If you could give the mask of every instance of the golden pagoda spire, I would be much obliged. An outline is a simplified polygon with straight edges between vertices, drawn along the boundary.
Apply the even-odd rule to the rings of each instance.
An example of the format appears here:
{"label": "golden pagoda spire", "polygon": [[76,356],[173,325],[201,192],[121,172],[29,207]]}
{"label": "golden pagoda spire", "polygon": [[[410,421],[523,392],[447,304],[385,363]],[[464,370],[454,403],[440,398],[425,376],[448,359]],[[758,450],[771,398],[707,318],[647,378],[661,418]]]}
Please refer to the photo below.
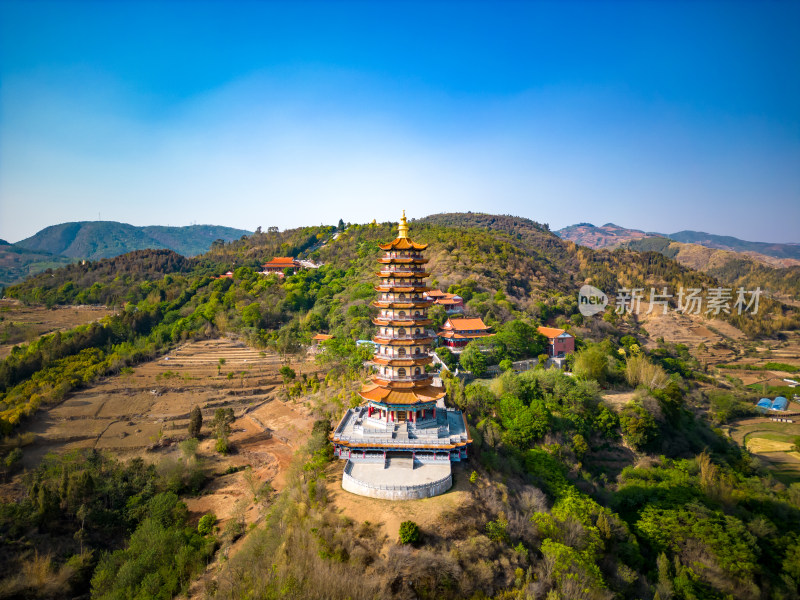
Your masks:
{"label": "golden pagoda spire", "polygon": [[398,238],[408,238],[408,232],[409,228],[407,222],[405,214],[405,210],[403,210],[403,214],[399,224],[398,231]]}

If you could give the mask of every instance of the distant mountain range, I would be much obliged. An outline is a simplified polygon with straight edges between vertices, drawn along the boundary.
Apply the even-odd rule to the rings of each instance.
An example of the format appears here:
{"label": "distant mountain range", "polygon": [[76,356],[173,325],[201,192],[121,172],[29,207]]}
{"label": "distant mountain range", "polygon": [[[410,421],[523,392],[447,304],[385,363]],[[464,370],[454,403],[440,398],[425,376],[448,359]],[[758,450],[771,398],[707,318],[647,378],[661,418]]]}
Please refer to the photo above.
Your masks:
{"label": "distant mountain range", "polygon": [[153,226],[139,227],[123,223],[107,221],[65,223],[48,227],[28,238],[12,244],[0,239],[0,285],[4,286],[23,279],[27,276],[77,260],[95,260],[114,257],[134,250],[153,249],[169,249],[188,257],[206,253],[216,239],[221,239],[228,242],[252,233],[246,230],[214,225],[195,225],[180,227]]}
{"label": "distant mountain range", "polygon": [[69,257],[55,256],[46,252],[37,252],[24,249],[0,239],[0,287],[6,286],[12,283],[20,281],[31,275],[41,272],[49,268],[57,268],[73,261]]}
{"label": "distant mountain range", "polygon": [[709,248],[762,255],[779,259],[789,259],[800,260],[800,244],[787,244],[745,241],[731,236],[724,236],[688,230],[667,234],[624,228],[611,223],[598,227],[588,223],[579,223],[554,232],[561,238],[578,244],[596,249],[618,247],[629,242],[645,238],[660,237],[683,243],[696,244]]}

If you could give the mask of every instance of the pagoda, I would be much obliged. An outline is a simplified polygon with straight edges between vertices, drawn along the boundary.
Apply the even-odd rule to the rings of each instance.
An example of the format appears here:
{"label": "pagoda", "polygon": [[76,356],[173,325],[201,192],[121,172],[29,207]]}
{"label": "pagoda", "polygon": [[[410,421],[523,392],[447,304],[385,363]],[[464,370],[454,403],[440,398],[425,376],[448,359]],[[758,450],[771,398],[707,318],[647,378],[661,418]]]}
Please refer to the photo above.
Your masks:
{"label": "pagoda", "polygon": [[461,412],[444,406],[445,390],[425,368],[432,363],[431,346],[435,335],[428,327],[431,323],[426,311],[434,302],[424,294],[432,289],[425,285],[427,259],[422,255],[427,245],[412,241],[408,236],[409,227],[404,212],[395,238],[391,243],[379,245],[384,255],[379,258],[378,287],[379,298],[371,304],[378,311],[373,323],[378,327],[374,340],[377,350],[372,361],[378,370],[358,394],[366,402],[358,408],[348,410],[331,435],[336,455],[347,460],[343,476],[343,488],[358,494],[391,499],[421,498],[443,493],[452,485],[451,462],[464,459],[470,441],[465,419]]}

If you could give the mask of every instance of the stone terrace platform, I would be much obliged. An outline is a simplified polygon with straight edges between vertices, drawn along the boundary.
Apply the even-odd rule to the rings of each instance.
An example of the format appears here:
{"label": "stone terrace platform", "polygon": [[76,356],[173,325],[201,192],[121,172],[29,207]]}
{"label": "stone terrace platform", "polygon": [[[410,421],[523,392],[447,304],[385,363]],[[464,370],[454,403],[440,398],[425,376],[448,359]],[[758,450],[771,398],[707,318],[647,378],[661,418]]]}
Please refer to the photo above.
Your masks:
{"label": "stone terrace platform", "polygon": [[346,462],[342,483],[343,489],[360,495],[391,500],[405,500],[426,498],[441,494],[452,487],[452,477],[450,461],[442,461],[438,464],[424,464],[405,457],[403,458],[391,458],[382,463]]}
{"label": "stone terrace platform", "polygon": [[[453,409],[439,409],[435,418],[428,418],[417,423],[402,422],[402,423],[386,422],[368,417],[366,406],[348,410],[338,425],[332,436],[333,443],[343,444],[352,448],[376,448],[412,450],[416,449],[447,450],[465,446],[468,441],[468,433],[465,420],[461,412]],[[454,460],[460,459],[460,452],[454,452]]]}

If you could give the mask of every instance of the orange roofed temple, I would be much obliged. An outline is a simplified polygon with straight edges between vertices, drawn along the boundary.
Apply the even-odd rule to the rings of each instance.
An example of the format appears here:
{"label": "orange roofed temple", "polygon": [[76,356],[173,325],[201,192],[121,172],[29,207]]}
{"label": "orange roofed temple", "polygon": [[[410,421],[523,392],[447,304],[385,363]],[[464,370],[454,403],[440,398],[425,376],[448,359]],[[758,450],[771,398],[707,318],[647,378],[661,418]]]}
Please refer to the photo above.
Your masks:
{"label": "orange roofed temple", "polygon": [[450,462],[464,460],[469,442],[465,418],[459,410],[444,408],[445,391],[425,369],[433,361],[430,353],[434,335],[427,327],[431,323],[426,312],[434,302],[423,294],[431,289],[425,285],[427,259],[422,254],[428,245],[414,242],[408,236],[409,227],[404,212],[398,228],[398,236],[390,243],[380,245],[378,298],[371,305],[379,311],[373,322],[378,328],[373,341],[378,345],[373,360],[378,370],[360,392],[364,405],[347,411],[331,436],[336,455],[347,460],[343,477],[343,488],[362,495],[392,499],[422,498],[443,493],[452,485]]}

